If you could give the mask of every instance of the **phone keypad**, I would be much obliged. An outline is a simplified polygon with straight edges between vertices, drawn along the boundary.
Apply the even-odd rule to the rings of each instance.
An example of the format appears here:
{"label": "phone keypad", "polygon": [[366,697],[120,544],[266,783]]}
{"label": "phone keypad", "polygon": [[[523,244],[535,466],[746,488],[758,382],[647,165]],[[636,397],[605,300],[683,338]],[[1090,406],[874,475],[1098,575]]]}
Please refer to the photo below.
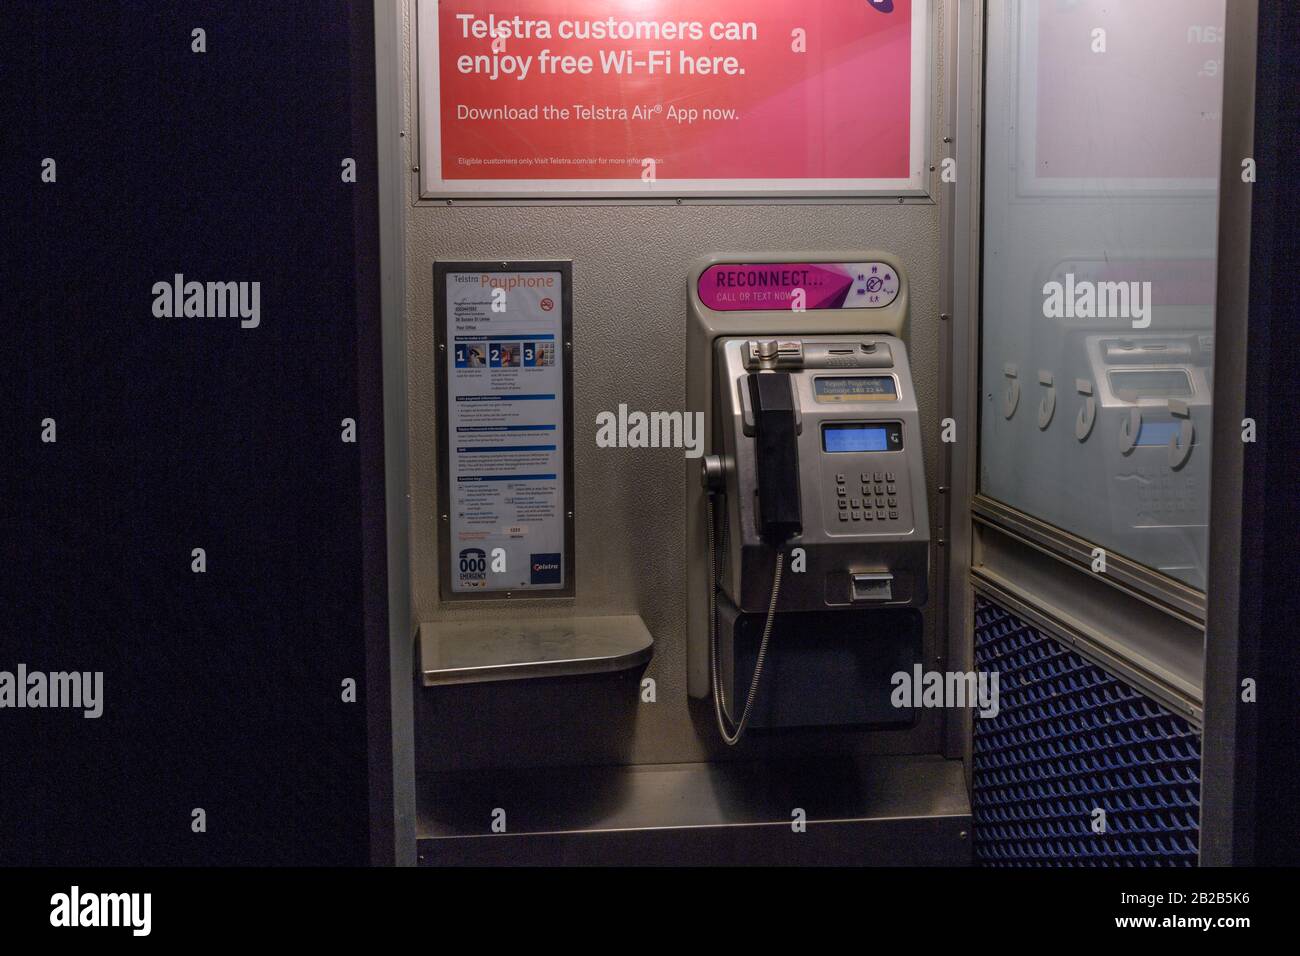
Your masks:
{"label": "phone keypad", "polygon": [[835,473],[833,484],[837,523],[847,533],[866,533],[869,522],[871,530],[883,533],[909,530],[900,526],[910,520],[910,513],[904,501],[906,494],[902,489],[898,473],[888,470],[875,470],[852,473]]}

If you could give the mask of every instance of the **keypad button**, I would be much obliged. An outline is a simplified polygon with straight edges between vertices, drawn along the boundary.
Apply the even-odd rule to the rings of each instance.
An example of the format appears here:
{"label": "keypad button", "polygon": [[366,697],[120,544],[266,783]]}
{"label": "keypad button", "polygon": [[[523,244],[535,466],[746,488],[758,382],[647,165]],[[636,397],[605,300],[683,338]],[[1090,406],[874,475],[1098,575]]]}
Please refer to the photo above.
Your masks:
{"label": "keypad button", "polygon": [[887,493],[892,495],[897,493],[896,490],[896,485],[891,483],[887,485]]}
{"label": "keypad button", "polygon": [[860,477],[860,481],[866,482],[871,480],[871,477],[869,473],[862,473]]}
{"label": "keypad button", "polygon": [[879,472],[875,472],[873,480],[877,482],[882,481],[882,474]]}
{"label": "keypad button", "polygon": [[858,521],[862,519],[862,511],[854,511],[851,513],[853,521]]}
{"label": "keypad button", "polygon": [[886,481],[893,482],[896,480],[894,472],[887,472],[885,478]]}
{"label": "keypad button", "polygon": [[843,497],[847,495],[847,489],[844,487],[837,487],[836,492],[838,496]]}
{"label": "keypad button", "polygon": [[849,513],[846,511],[841,511],[838,516],[840,521],[845,522],[849,521]]}
{"label": "keypad button", "polygon": [[876,512],[876,516],[878,520],[885,520],[886,512],[882,509],[878,509]]}
{"label": "keypad button", "polygon": [[848,500],[842,498],[838,500],[838,508],[842,510],[848,510]]}
{"label": "keypad button", "polygon": [[895,510],[889,512],[889,517],[892,519],[899,519],[899,512]]}
{"label": "keypad button", "polygon": [[880,508],[885,507],[885,498],[882,496],[877,496],[875,500],[876,507]]}
{"label": "keypad button", "polygon": [[862,499],[855,498],[851,500],[851,508],[857,509],[862,507]]}
{"label": "keypad button", "polygon": [[835,479],[838,484],[844,484],[846,480],[846,476],[843,474],[837,474]]}
{"label": "keypad button", "polygon": [[874,516],[872,510],[868,510],[864,512],[864,516],[865,520],[869,521],[873,520]]}
{"label": "keypad button", "polygon": [[896,508],[898,505],[898,499],[895,497],[889,497],[887,503],[890,508]]}

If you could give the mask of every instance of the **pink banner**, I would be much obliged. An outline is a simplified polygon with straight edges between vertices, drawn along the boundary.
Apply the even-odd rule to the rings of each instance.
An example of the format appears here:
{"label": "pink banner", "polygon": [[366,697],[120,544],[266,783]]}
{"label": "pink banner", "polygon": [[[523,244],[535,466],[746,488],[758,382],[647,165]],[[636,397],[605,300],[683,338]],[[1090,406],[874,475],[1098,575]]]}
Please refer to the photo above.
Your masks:
{"label": "pink banner", "polygon": [[440,170],[443,180],[643,180],[650,159],[655,180],[905,180],[911,177],[913,0],[846,0],[794,3],[783,0],[664,0],[648,3],[637,0],[447,0],[436,6],[440,116]]}

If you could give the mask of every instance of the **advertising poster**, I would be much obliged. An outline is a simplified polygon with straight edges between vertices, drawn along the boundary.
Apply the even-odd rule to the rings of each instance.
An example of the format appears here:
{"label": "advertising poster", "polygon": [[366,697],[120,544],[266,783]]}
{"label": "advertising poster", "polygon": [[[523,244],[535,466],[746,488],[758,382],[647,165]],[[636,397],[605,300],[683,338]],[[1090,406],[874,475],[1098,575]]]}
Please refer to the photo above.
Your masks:
{"label": "advertising poster", "polygon": [[441,475],[447,546],[444,552],[444,597],[470,597],[491,592],[537,591],[571,593],[567,434],[566,339],[569,263],[520,264],[520,269],[503,269],[500,264],[443,263],[435,267],[435,295],[440,296],[439,335],[441,369],[440,408],[443,448]]}
{"label": "advertising poster", "polygon": [[421,0],[417,10],[421,192],[425,197],[564,195],[922,194],[925,187],[928,41],[926,0],[712,0],[708,3],[664,0]]}

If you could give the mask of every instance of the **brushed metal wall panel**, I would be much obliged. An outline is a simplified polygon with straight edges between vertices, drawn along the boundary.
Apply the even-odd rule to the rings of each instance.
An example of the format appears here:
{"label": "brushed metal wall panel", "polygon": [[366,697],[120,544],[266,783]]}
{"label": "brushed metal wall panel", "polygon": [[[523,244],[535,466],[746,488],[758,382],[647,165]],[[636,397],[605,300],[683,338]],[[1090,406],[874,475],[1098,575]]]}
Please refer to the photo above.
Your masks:
{"label": "brushed metal wall panel", "polygon": [[[688,706],[686,684],[684,484],[688,471],[680,450],[596,448],[595,415],[625,402],[632,410],[680,410],[685,400],[686,280],[693,264],[708,253],[805,248],[810,256],[840,248],[880,248],[897,253],[910,271],[912,308],[908,341],[921,411],[931,524],[937,525],[939,447],[939,207],[929,202],[827,205],[734,203],[730,204],[415,204],[414,175],[408,177],[407,283],[412,589],[415,621],[484,619],[500,606],[486,601],[469,608],[438,604],[437,568],[435,356],[431,268],[434,259],[559,258],[573,260],[574,410],[577,597],[572,601],[513,601],[498,613],[509,615],[639,614],[655,639],[655,654],[644,674],[657,682],[657,703],[636,705],[628,721],[602,728],[585,719],[605,693],[635,693],[635,684],[605,690],[599,682],[566,697],[544,689],[513,688],[508,706],[489,689],[432,700],[441,690],[418,691],[416,735],[422,770],[580,763],[615,758],[626,763],[688,762],[722,757],[847,752],[936,752],[941,719],[930,711],[913,732],[887,734],[847,730],[748,740],[740,755],[719,745],[709,710]],[[941,42],[936,48],[932,129],[938,130],[943,67]],[[416,163],[409,76],[406,90],[407,168]],[[936,649],[933,605],[926,610],[925,653],[932,667]],[[406,57],[409,75],[410,11],[407,3]]]}

